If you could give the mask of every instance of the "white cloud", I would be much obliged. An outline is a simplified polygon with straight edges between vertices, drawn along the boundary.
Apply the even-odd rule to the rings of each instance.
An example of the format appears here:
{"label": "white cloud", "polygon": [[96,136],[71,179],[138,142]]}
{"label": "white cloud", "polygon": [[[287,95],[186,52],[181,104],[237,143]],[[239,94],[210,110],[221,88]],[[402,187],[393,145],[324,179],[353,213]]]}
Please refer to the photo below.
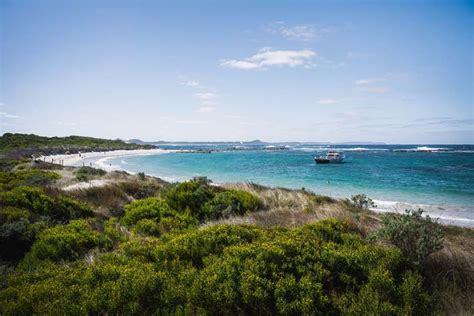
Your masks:
{"label": "white cloud", "polygon": [[320,104],[333,104],[338,103],[338,100],[327,98],[329,99],[321,99],[317,102]]}
{"label": "white cloud", "polygon": [[358,90],[372,93],[383,94],[389,91],[389,88],[385,87],[374,87],[366,86],[358,89]]}
{"label": "white cloud", "polygon": [[[385,84],[394,82],[401,83],[406,82],[410,80],[412,76],[408,73],[388,73],[382,76],[373,78],[368,78],[356,80],[355,83],[358,86],[370,86],[374,84],[381,84],[379,83]],[[370,87],[364,88],[365,91],[381,93],[385,93],[388,89],[384,87]]]}
{"label": "white cloud", "polygon": [[186,80],[188,81],[184,81],[179,84],[187,86],[192,87],[196,87],[200,85],[199,82],[192,80]]}
{"label": "white cloud", "polygon": [[180,120],[175,120],[175,123],[180,124],[190,125],[199,124],[205,124],[209,123],[206,121],[198,120],[194,120],[178,119]]}
{"label": "white cloud", "polygon": [[4,112],[0,112],[0,117],[7,118],[20,118],[18,117],[20,116],[11,114]]}
{"label": "white cloud", "polygon": [[243,117],[241,115],[227,114],[223,116],[224,118],[229,119],[239,119]]}
{"label": "white cloud", "polygon": [[210,92],[201,92],[199,93],[195,93],[194,96],[202,100],[209,100],[217,98],[218,96],[217,94]]}
{"label": "white cloud", "polygon": [[256,69],[260,68],[259,64],[254,62],[242,60],[225,60],[225,59],[221,61],[221,66],[225,66],[226,67],[240,69],[245,70],[249,70]]}
{"label": "white cloud", "polygon": [[292,27],[283,27],[280,32],[285,37],[290,39],[294,39],[298,40],[307,41],[311,40],[319,36],[318,32],[313,25],[306,24],[304,25],[296,25]]}
{"label": "white cloud", "polygon": [[286,25],[286,22],[278,22],[272,23],[266,26],[266,30],[271,33],[275,33],[280,35],[287,39],[293,40],[304,41],[310,41],[319,38],[323,34],[328,33],[333,31],[333,28],[328,27],[322,28],[318,28],[311,24],[298,24],[291,26]]}
{"label": "white cloud", "polygon": [[313,51],[308,49],[302,50],[273,50],[269,48],[265,48],[260,50],[258,53],[248,58],[242,60],[230,59],[225,59],[221,60],[221,66],[237,69],[245,70],[264,69],[268,67],[275,66],[284,67],[282,66],[295,67],[310,67],[314,65],[311,62],[312,58],[317,54]]}
{"label": "white cloud", "polygon": [[357,85],[366,85],[380,81],[380,79],[359,79],[361,80],[356,80],[355,83]]}
{"label": "white cloud", "polygon": [[208,113],[213,112],[217,109],[215,107],[209,106],[205,106],[198,108],[196,111],[196,112],[201,113]]}

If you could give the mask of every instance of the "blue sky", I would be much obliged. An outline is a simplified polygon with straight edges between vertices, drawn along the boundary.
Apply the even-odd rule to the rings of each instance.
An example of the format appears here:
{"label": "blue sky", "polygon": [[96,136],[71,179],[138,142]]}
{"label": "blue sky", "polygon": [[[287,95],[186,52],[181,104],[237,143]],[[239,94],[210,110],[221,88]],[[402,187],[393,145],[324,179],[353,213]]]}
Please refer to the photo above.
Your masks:
{"label": "blue sky", "polygon": [[381,141],[389,143],[474,143],[473,84],[473,39],[474,3],[466,1],[363,1],[78,1],[4,1],[0,3],[1,45],[0,127],[2,132],[19,132],[46,135],[84,135],[111,138],[140,138],[146,140],[243,140],[261,139],[268,141]]}

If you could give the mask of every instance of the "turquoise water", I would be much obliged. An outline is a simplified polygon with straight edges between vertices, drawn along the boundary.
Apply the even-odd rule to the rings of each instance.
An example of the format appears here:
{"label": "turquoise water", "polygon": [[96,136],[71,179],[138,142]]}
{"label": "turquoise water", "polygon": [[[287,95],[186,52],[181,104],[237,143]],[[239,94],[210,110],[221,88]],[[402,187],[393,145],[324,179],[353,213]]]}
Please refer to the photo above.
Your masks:
{"label": "turquoise water", "polygon": [[180,181],[196,176],[206,176],[216,182],[254,182],[266,185],[293,188],[306,188],[318,193],[338,197],[348,197],[354,194],[363,193],[378,200],[430,205],[439,211],[450,210],[450,216],[474,218],[474,146],[446,146],[436,146],[446,148],[447,152],[418,152],[414,151],[400,152],[395,150],[412,150],[418,146],[382,146],[366,148],[364,152],[354,151],[355,147],[342,147],[346,154],[346,163],[342,164],[316,165],[313,159],[315,155],[323,154],[329,147],[311,146],[299,146],[284,148],[288,150],[271,150],[260,147],[250,148],[243,150],[227,150],[223,148],[210,154],[194,153],[179,153],[145,156],[133,156],[110,159],[106,162],[131,172],[143,172],[170,180]]}

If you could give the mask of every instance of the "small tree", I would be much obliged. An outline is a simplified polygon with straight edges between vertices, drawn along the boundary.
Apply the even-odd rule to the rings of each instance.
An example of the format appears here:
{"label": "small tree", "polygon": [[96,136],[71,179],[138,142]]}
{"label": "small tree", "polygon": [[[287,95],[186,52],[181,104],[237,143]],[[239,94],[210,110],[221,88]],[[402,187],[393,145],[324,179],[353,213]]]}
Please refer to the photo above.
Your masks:
{"label": "small tree", "polygon": [[368,197],[364,194],[359,194],[351,196],[350,200],[352,204],[356,207],[360,209],[367,210],[372,207],[377,207],[371,198]]}
{"label": "small tree", "polygon": [[432,253],[437,251],[443,248],[444,233],[442,227],[428,216],[422,216],[423,210],[420,209],[416,210],[405,210],[406,214],[393,214],[385,216],[383,222],[383,227],[376,232],[376,237],[383,239],[391,243],[397,247],[415,263],[420,263]]}

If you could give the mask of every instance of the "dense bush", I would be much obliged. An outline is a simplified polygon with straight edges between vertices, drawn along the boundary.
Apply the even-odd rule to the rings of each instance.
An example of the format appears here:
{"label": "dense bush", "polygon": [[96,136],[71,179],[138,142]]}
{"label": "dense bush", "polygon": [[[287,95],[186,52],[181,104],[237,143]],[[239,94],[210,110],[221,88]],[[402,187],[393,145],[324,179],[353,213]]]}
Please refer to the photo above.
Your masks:
{"label": "dense bush", "polygon": [[259,199],[254,195],[245,191],[239,190],[228,190],[216,194],[213,199],[207,202],[203,207],[204,215],[206,219],[216,219],[233,215],[243,215],[249,211],[254,211],[258,210],[260,203]]}
{"label": "dense bush", "polygon": [[389,242],[398,247],[405,254],[415,262],[419,263],[432,253],[437,251],[443,248],[444,234],[443,230],[439,224],[435,222],[428,216],[424,217],[422,208],[417,210],[406,210],[406,214],[393,214],[385,216],[383,220],[383,227],[376,232],[376,236]]}
{"label": "dense bush", "polygon": [[65,222],[71,219],[93,216],[92,210],[87,205],[64,196],[51,197],[46,195],[40,188],[24,187],[19,187],[10,191],[4,192],[0,192],[0,206],[4,207],[11,206],[26,209],[34,216],[47,216],[52,220],[58,222]]}
{"label": "dense bush", "polygon": [[4,172],[0,172],[0,191],[10,190],[16,187],[23,186],[45,186],[50,184],[56,180],[60,178],[60,177],[57,173],[38,170],[33,170],[29,171]]}
{"label": "dense bush", "polygon": [[29,248],[37,235],[40,231],[55,224],[61,223],[65,223],[72,219],[88,217],[92,216],[93,212],[87,205],[66,197],[61,196],[53,197],[47,196],[40,188],[24,187],[19,187],[7,192],[0,192],[0,259],[7,261],[20,259]]}
{"label": "dense bush", "polygon": [[203,229],[167,234],[160,238],[140,237],[125,243],[115,252],[101,256],[91,263],[77,261],[67,265],[58,264],[42,265],[32,270],[19,270],[10,277],[8,287],[0,291],[0,314],[171,314],[316,314],[335,315],[342,314],[401,315],[430,313],[429,298],[423,288],[419,274],[411,269],[399,250],[382,248],[366,243],[359,237],[350,233],[343,223],[333,220],[327,220],[317,224],[291,230],[284,229],[264,230],[251,226],[215,226]]}
{"label": "dense bush", "polygon": [[214,198],[215,193],[215,189],[210,185],[210,181],[206,178],[194,178],[196,179],[176,184],[170,188],[168,188],[161,194],[171,208],[179,212],[189,210],[192,216],[201,221],[206,218],[206,214],[203,208],[204,204]]}
{"label": "dense bush", "polygon": [[49,260],[53,261],[68,260],[74,260],[79,258],[93,248],[106,249],[111,247],[112,241],[106,235],[101,233],[98,229],[100,225],[91,219],[72,220],[68,225],[59,225],[45,230],[40,233],[27,256],[27,260]]}
{"label": "dense bush", "polygon": [[76,178],[80,181],[88,181],[91,177],[96,176],[102,176],[106,174],[106,171],[100,169],[84,166],[75,171]]}
{"label": "dense bush", "polygon": [[136,232],[141,234],[158,236],[163,233],[176,229],[183,229],[198,223],[193,219],[187,211],[179,212],[171,209],[167,203],[167,202],[159,198],[147,198],[145,199],[135,201],[125,207],[125,213],[121,220],[122,224]]}

